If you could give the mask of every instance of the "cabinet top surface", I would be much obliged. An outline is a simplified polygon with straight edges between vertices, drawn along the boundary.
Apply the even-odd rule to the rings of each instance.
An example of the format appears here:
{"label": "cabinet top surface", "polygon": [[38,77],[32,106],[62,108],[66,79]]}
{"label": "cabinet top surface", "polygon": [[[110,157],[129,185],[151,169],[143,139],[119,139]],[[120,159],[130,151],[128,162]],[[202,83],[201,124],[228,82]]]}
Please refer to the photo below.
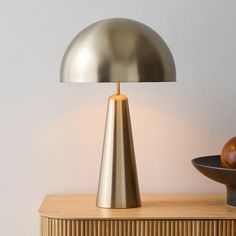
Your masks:
{"label": "cabinet top surface", "polygon": [[151,195],[141,195],[142,205],[140,208],[121,209],[110,209],[98,208],[95,206],[96,202],[96,195],[50,195],[46,196],[39,210],[40,215],[45,217],[63,219],[236,219],[236,208],[227,206],[225,197],[221,195],[197,195],[199,194],[191,195]]}

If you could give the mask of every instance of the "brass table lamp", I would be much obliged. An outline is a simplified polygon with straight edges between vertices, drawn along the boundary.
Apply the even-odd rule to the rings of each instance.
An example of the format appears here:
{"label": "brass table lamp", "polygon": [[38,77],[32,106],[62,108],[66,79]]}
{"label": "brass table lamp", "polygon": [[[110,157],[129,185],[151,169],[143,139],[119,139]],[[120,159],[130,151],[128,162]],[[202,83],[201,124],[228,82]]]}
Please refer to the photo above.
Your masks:
{"label": "brass table lamp", "polygon": [[157,33],[147,26],[139,22],[129,19],[116,18],[99,21],[89,26],[79,33],[73,40],[67,49],[64,55],[61,67],[60,82],[113,82],[117,83],[117,92],[109,98],[107,113],[106,124],[103,148],[99,183],[97,197],[97,206],[104,208],[131,208],[141,206],[132,134],[128,103],[128,98],[124,95],[120,94],[120,82],[171,82],[176,80],[175,64],[171,53],[164,41]]}

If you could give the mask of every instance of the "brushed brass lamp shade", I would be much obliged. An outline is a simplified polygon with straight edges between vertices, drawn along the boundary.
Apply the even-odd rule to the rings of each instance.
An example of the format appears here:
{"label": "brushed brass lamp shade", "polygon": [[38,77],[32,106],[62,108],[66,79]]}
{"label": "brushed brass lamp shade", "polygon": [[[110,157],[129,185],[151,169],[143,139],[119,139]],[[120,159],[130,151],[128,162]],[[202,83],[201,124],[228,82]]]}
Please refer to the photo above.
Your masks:
{"label": "brushed brass lamp shade", "polygon": [[153,30],[147,26],[139,22],[129,19],[116,18],[99,21],[89,26],[83,30],[72,40],[63,57],[60,74],[60,78],[61,82],[77,82],[81,83],[90,82],[117,82],[117,92],[109,98],[107,114],[101,165],[97,198],[97,206],[104,208],[129,208],[141,206],[135,157],[128,102],[128,98],[124,95],[120,94],[120,82],[171,82],[176,81],[175,63],[170,51],[163,39]]}
{"label": "brushed brass lamp shade", "polygon": [[153,30],[147,26],[134,20],[114,18],[100,21],[89,26],[83,30],[76,36],[67,49],[63,58],[61,69],[61,81],[64,82],[168,82],[175,81],[175,64],[171,53],[163,39]]}

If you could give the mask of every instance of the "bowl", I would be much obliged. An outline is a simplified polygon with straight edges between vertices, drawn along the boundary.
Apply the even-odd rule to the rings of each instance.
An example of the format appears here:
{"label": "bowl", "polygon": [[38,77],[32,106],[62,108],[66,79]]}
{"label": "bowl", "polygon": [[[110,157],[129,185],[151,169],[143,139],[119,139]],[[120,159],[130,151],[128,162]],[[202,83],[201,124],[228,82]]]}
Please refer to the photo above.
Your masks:
{"label": "bowl", "polygon": [[226,186],[227,196],[227,203],[228,205],[236,207],[236,169],[226,168],[225,168],[221,166],[220,157],[219,155],[216,155],[212,156],[207,156],[195,158],[192,161],[193,166],[200,172],[207,177],[215,181],[223,184]]}

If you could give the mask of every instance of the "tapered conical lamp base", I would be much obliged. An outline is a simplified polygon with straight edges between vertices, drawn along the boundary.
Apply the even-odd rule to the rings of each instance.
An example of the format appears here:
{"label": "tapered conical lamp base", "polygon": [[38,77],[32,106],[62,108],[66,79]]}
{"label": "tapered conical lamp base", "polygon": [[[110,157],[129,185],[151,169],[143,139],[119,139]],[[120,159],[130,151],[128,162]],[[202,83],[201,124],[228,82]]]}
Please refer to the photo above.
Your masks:
{"label": "tapered conical lamp base", "polygon": [[97,198],[97,207],[106,208],[132,208],[141,206],[137,174],[133,142],[129,111],[128,100],[126,96],[118,94],[114,94],[109,98],[106,122],[105,134],[100,175]]}

